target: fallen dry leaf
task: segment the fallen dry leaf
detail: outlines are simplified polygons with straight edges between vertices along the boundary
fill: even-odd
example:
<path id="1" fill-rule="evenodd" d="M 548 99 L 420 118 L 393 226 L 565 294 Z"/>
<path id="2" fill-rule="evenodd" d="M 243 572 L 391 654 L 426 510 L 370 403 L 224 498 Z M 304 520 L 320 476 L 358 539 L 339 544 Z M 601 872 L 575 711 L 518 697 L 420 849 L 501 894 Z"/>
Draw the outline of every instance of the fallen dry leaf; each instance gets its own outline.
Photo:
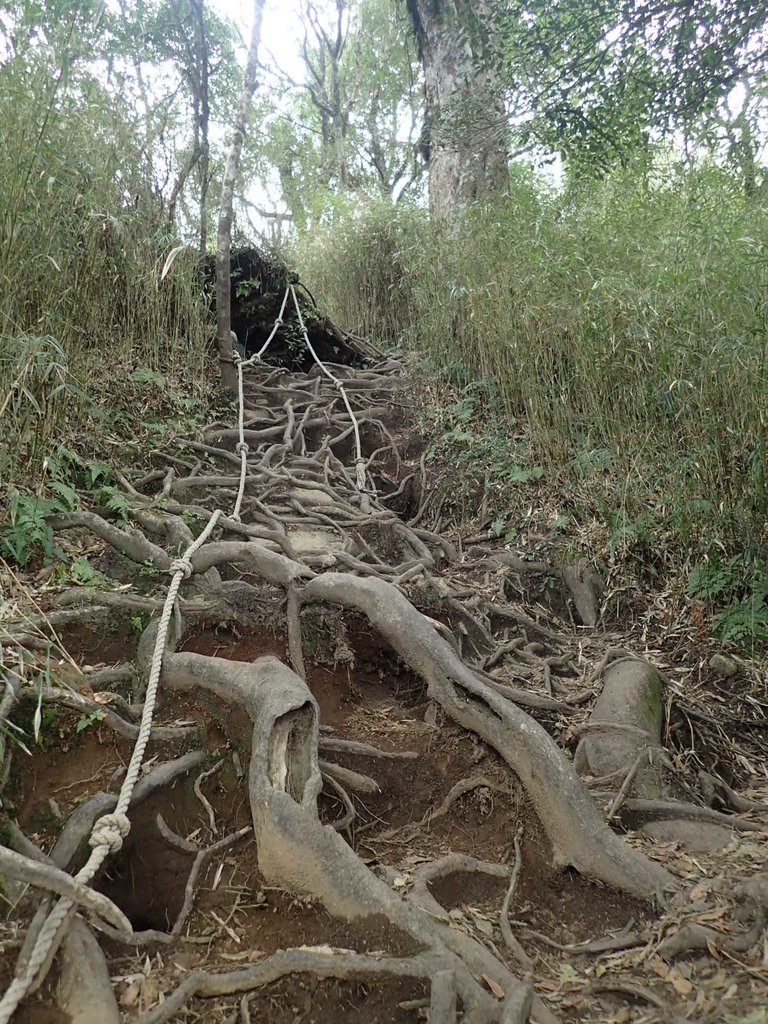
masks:
<path id="1" fill-rule="evenodd" d="M 505 991 L 495 980 L 486 974 L 482 974 L 482 978 L 485 982 L 492 993 L 497 998 L 502 1000 L 505 996 Z"/>
<path id="2" fill-rule="evenodd" d="M 694 988 L 693 984 L 685 978 L 675 968 L 670 972 L 667 980 L 672 984 L 675 990 L 679 995 L 684 996 L 690 995 Z"/>

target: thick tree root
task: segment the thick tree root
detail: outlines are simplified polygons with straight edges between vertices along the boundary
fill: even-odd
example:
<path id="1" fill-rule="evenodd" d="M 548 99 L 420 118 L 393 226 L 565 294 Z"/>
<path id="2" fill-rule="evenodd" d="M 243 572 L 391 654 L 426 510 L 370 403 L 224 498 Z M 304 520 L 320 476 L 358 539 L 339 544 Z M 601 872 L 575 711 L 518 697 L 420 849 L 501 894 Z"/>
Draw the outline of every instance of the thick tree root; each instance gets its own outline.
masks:
<path id="1" fill-rule="evenodd" d="M 664 689 L 660 674 L 649 662 L 630 657 L 613 661 L 604 669 L 604 687 L 591 712 L 589 723 L 593 728 L 583 734 L 574 757 L 574 763 L 579 773 L 599 777 L 624 772 L 626 789 L 621 797 L 631 794 L 651 798 L 661 795 L 663 788 L 660 764 L 664 757 L 661 745 L 661 733 L 664 711 Z M 616 811 L 619 805 L 611 808 L 610 818 Z"/>
<path id="2" fill-rule="evenodd" d="M 304 679 L 309 605 L 321 603 L 348 611 L 341 629 L 361 616 L 425 684 L 431 705 L 494 749 L 517 775 L 551 844 L 554 862 L 650 902 L 675 886 L 671 874 L 614 835 L 578 774 L 551 736 L 522 707 L 562 724 L 576 713 L 604 668 L 608 685 L 626 671 L 644 676 L 630 687 L 642 705 L 644 692 L 658 691 L 652 668 L 611 648 L 597 673 L 572 692 L 579 670 L 563 632 L 510 604 L 504 587 L 492 598 L 489 572 L 484 593 L 467 584 L 465 564 L 450 542 L 420 525 L 429 515 L 425 460 L 409 474 L 386 424 L 390 366 L 344 378 L 359 426 L 366 453 L 351 470 L 345 465 L 355 440 L 336 388 L 319 374 L 301 382 L 271 371 L 246 385 L 246 482 L 240 518 L 219 518 L 216 536 L 191 558 L 193 600 L 178 602 L 185 620 L 236 620 L 242 628 L 268 604 L 285 617 L 290 669 L 272 656 L 240 663 L 188 653 L 165 653 L 162 687 L 207 691 L 246 714 L 251 726 L 248 792 L 260 874 L 268 885 L 315 897 L 334 916 L 352 921 L 387 920 L 397 955 L 362 955 L 320 947 L 278 952 L 250 968 L 220 975 L 196 970 L 137 1024 L 164 1024 L 191 999 L 249 992 L 293 972 L 340 979 L 391 977 L 422 979 L 431 1024 L 553 1024 L 555 1018 L 533 991 L 530 960 L 511 927 L 565 952 L 584 953 L 626 948 L 647 938 L 643 932 L 621 934 L 589 943 L 558 944 L 507 917 L 523 861 L 517 832 L 514 868 L 455 854 L 416 870 L 410 892 L 394 891 L 360 859 L 340 834 L 356 817 L 355 799 L 377 796 L 387 766 L 378 763 L 371 775 L 332 763 L 332 755 L 410 761 L 420 755 L 332 737 L 318 725 L 318 706 Z M 202 517 L 238 486 L 239 432 L 216 424 L 188 449 L 222 464 L 220 471 L 172 456 L 141 480 L 125 481 L 140 528 L 118 528 L 94 512 L 76 512 L 53 522 L 54 528 L 89 530 L 131 560 L 169 571 L 190 540 L 189 513 Z M 660 780 L 645 751 L 658 746 L 661 708 L 651 721 L 617 716 L 608 735 L 600 705 L 591 724 L 571 728 L 598 786 L 614 788 L 609 816 L 641 818 L 676 814 L 756 830 L 760 825 L 694 805 L 634 799 Z M 461 929 L 430 892 L 428 882 L 455 870 L 510 878 L 499 924 L 507 949 Z M 167 841 L 195 857 L 172 934 L 148 930 L 129 936 L 123 921 L 99 903 L 110 924 L 94 922 L 101 932 L 137 947 L 158 943 L 209 941 L 181 935 L 194 905 L 197 880 L 204 859 L 245 834 L 241 829 L 201 850 L 162 825 Z M 75 809 L 48 861 L 13 828 L 11 841 L 25 856 L 62 868 L 70 864 L 96 818 L 114 807 L 114 798 L 102 792 Z M 118 698 L 114 709 L 48 690 L 42 696 L 82 710 L 105 712 L 105 724 L 126 737 L 135 736 L 134 706 Z M 556 573 L 567 586 L 582 622 L 592 624 L 599 618 L 599 586 L 579 569 Z M 509 792 L 489 771 L 457 782 L 415 828 L 440 820 L 463 794 L 479 786 Z M 198 752 L 156 769 L 137 785 L 132 806 L 180 773 L 201 766 L 205 754 Z M 160 598 L 106 591 L 88 597 L 101 615 L 113 607 L 154 611 Z M 672 936 L 662 944 L 662 955 L 716 941 L 708 930 L 692 924 L 675 945 Z M 473 568 L 530 571 L 531 565 L 510 552 L 485 555 Z M 317 801 L 325 782 L 344 808 L 334 826 L 321 823 Z M 95 612 L 93 607 L 53 611 L 39 623 L 79 623 Z M 24 623 L 14 635 L 24 651 L 51 650 Z M 206 771 L 194 786 L 212 828 L 219 817 L 200 786 Z M 163 726 L 156 739 L 187 739 L 196 732 Z M 105 1022 L 113 1020 L 114 999 L 93 995 Z M 595 772 L 607 739 L 618 759 Z M 759 913 L 753 926 L 735 939 L 734 952 L 756 935 Z M 138 660 L 145 663 L 155 626 L 143 634 Z M 17 694 L 10 691 L 0 707 L 0 719 L 11 710 Z M 63 606 L 83 599 L 75 589 L 58 598 Z M 83 679 L 106 685 L 111 669 Z M 527 977 L 518 978 L 503 958 L 516 961 Z M 405 522 L 386 506 L 409 508 Z M 163 498 L 162 514 L 156 511 L 150 491 Z M 716 799 L 734 804 L 726 789 L 718 789 Z M 245 998 L 242 1023 L 250 1019 Z"/>
<path id="3" fill-rule="evenodd" d="M 50 864 L 38 862 L 0 846 L 0 876 L 25 882 L 49 892 L 63 896 L 79 906 L 91 911 L 116 927 L 128 931 L 132 930 L 130 923 L 120 909 L 105 896 L 75 881 L 70 875 Z"/>
<path id="4" fill-rule="evenodd" d="M 351 920 L 383 915 L 420 949 L 438 953 L 461 985 L 468 1020 L 482 1024 L 498 1019 L 497 1007 L 472 976 L 485 974 L 508 994 L 521 983 L 480 944 L 404 902 L 383 882 L 375 877 L 332 827 L 322 825 L 317 816 L 317 799 L 322 783 L 317 754 L 319 730 L 316 703 L 305 683 L 282 663 L 271 657 L 259 658 L 252 664 L 212 659 L 198 654 L 166 654 L 163 663 L 163 684 L 168 687 L 187 689 L 203 687 L 227 702 L 240 704 L 247 712 L 253 724 L 249 790 L 260 872 L 268 882 L 319 898 L 330 913 Z M 537 1021 L 544 1024 L 553 1018 L 537 1000 Z"/>
<path id="5" fill-rule="evenodd" d="M 351 578 L 341 574 L 327 573 L 309 582 L 302 592 L 303 601 L 325 601 L 361 611 L 394 648 L 401 658 L 427 681 L 429 696 L 455 721 L 474 732 L 496 749 L 521 779 L 552 844 L 556 864 L 573 866 L 581 873 L 648 900 L 659 898 L 675 882 L 667 871 L 624 843 L 605 823 L 591 797 L 571 765 L 539 724 L 477 677 L 400 592 L 384 580 Z"/>
<path id="6" fill-rule="evenodd" d="M 57 996 L 60 1008 L 69 1015 L 72 1024 L 120 1024 L 120 1014 L 111 985 L 109 972 L 104 956 L 98 943 L 84 922 L 75 917 L 62 944 L 61 955 L 61 968 Z"/>

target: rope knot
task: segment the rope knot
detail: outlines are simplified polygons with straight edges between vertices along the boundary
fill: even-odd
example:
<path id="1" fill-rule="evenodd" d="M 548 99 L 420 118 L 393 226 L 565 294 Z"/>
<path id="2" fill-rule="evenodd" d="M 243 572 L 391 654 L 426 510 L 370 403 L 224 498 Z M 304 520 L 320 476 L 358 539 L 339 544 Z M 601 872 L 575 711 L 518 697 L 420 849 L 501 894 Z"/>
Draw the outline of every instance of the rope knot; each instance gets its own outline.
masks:
<path id="1" fill-rule="evenodd" d="M 182 557 L 173 560 L 169 568 L 169 572 L 173 575 L 179 572 L 183 573 L 186 580 L 192 575 L 193 567 L 190 558 Z"/>
<path id="2" fill-rule="evenodd" d="M 344 387 L 344 382 L 338 378 L 334 378 L 333 380 L 334 386 L 342 392 Z"/>
<path id="3" fill-rule="evenodd" d="M 232 361 L 236 364 L 240 363 L 243 357 L 241 355 L 239 351 L 235 349 L 232 354 Z"/>
<path id="4" fill-rule="evenodd" d="M 118 853 L 122 847 L 124 839 L 130 831 L 130 821 L 124 813 L 110 813 L 103 816 L 96 821 L 89 839 L 90 848 L 107 847 L 111 853 Z"/>
<path id="5" fill-rule="evenodd" d="M 235 446 L 235 452 L 238 454 L 248 453 L 250 449 L 248 444 L 244 441 L 239 441 Z"/>
<path id="6" fill-rule="evenodd" d="M 274 322 L 274 326 L 276 327 L 280 327 L 284 324 L 284 320 L 282 317 L 278 317 Z"/>

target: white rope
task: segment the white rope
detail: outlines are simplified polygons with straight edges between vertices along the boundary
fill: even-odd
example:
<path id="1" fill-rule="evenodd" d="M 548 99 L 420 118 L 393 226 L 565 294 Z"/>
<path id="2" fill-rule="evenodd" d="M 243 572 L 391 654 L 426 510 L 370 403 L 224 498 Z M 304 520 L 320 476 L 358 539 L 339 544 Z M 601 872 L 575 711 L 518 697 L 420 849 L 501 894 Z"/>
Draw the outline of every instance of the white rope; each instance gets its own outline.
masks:
<path id="1" fill-rule="evenodd" d="M 182 580 L 190 577 L 193 571 L 192 557 L 207 541 L 224 512 L 216 508 L 202 532 L 180 557 L 172 561 L 169 571 L 172 575 L 160 619 L 150 667 L 149 679 L 136 742 L 115 809 L 97 820 L 89 838 L 91 853 L 86 863 L 74 877 L 77 882 L 86 885 L 90 883 L 110 853 L 118 853 L 130 830 L 130 821 L 127 814 L 150 736 L 169 624 L 177 605 L 177 599 Z M 241 459 L 239 488 L 231 519 L 239 520 L 245 488 L 249 447 L 244 438 L 244 396 L 243 369 L 259 361 L 282 325 L 289 292 L 292 297 L 301 330 L 309 352 L 322 373 L 335 384 L 344 402 L 354 430 L 356 477 L 358 491 L 366 491 L 366 463 L 362 455 L 359 425 L 341 381 L 322 363 L 311 343 L 294 288 L 289 284 L 286 288 L 278 316 L 269 335 L 259 351 L 245 361 L 236 351 L 234 359 L 238 372 L 238 424 L 239 440 L 235 448 Z M 0 1024 L 7 1024 L 48 958 L 61 928 L 75 904 L 62 897 L 53 908 L 41 929 L 24 970 L 16 976 L 0 1002 Z"/>
<path id="2" fill-rule="evenodd" d="M 362 455 L 361 441 L 358 421 L 355 416 L 345 390 L 343 381 L 334 375 L 321 361 L 312 345 L 301 311 L 293 285 L 289 285 L 290 291 L 297 314 L 298 320 L 306 345 L 316 364 L 324 375 L 334 383 L 342 398 L 351 421 L 354 433 L 355 446 L 356 483 L 359 492 L 366 492 L 366 461 Z"/>
<path id="3" fill-rule="evenodd" d="M 150 735 L 168 629 L 182 580 L 192 574 L 192 557 L 208 539 L 222 514 L 218 508 L 212 514 L 202 533 L 170 567 L 172 575 L 160 620 L 151 663 L 148 685 L 136 742 L 114 811 L 101 817 L 94 825 L 89 840 L 91 851 L 88 861 L 74 877 L 78 883 L 89 884 L 109 854 L 118 852 L 130 830 L 130 823 L 127 814 Z M 47 959 L 61 927 L 73 906 L 73 902 L 63 897 L 53 908 L 39 934 L 24 971 L 14 979 L 0 1002 L 0 1024 L 7 1024 Z"/>
<path id="4" fill-rule="evenodd" d="M 277 332 L 284 322 L 283 318 L 289 294 L 290 285 L 285 290 L 280 310 L 270 333 L 261 348 L 245 361 L 235 350 L 233 357 L 237 368 L 238 378 L 238 424 L 239 440 L 235 447 L 235 452 L 240 455 L 240 475 L 238 491 L 234 508 L 231 518 L 236 521 L 240 521 L 240 512 L 244 496 L 247 471 L 247 459 L 249 447 L 244 438 L 244 383 L 243 372 L 244 368 L 261 361 L 262 356 L 271 343 Z"/>

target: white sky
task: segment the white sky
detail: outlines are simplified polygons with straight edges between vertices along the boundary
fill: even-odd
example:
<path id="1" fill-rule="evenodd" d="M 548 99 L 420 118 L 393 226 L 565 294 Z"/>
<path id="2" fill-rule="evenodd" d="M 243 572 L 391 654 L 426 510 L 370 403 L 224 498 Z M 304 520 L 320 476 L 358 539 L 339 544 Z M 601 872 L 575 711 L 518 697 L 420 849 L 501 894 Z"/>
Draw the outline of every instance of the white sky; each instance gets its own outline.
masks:
<path id="1" fill-rule="evenodd" d="M 268 55 L 273 55 L 284 70 L 297 79 L 301 79 L 303 72 L 303 65 L 299 56 L 299 43 L 301 36 L 300 7 L 299 0 L 267 0 L 263 15 L 261 37 L 260 60 L 268 61 Z M 241 33 L 246 45 L 250 38 L 253 14 L 253 3 L 248 0 L 209 0 L 211 8 L 234 21 Z"/>

